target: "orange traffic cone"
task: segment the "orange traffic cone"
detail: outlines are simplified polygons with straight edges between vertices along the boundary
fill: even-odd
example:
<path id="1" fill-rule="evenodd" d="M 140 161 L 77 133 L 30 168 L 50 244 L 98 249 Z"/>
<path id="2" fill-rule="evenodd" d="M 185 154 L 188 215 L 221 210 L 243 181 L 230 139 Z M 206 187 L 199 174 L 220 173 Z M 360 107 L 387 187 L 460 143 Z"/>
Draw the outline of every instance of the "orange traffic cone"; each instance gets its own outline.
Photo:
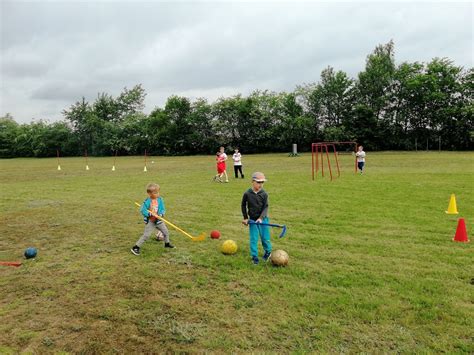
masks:
<path id="1" fill-rule="evenodd" d="M 448 206 L 448 210 L 446 211 L 444 211 L 448 214 L 458 214 L 457 206 L 456 201 L 455 194 L 451 194 L 450 201 Z"/>
<path id="2" fill-rule="evenodd" d="M 461 218 L 458 220 L 458 224 L 455 236 L 453 239 L 453 241 L 461 242 L 465 242 L 465 243 L 469 242 L 467 232 L 464 218 Z"/>

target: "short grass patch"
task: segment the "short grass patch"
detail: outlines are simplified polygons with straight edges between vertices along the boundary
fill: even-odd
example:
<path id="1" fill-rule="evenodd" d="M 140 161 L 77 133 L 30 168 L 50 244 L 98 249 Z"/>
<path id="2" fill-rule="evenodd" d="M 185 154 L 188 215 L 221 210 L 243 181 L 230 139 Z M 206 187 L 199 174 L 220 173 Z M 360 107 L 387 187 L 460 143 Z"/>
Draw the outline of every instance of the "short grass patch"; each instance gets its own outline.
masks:
<path id="1" fill-rule="evenodd" d="M 213 183 L 214 157 L 151 157 L 147 172 L 143 172 L 142 157 L 126 157 L 117 159 L 116 171 L 111 170 L 113 158 L 89 158 L 89 172 L 82 158 L 61 158 L 61 171 L 56 170 L 56 159 L 16 159 L 0 161 L 0 261 L 21 261 L 24 248 L 31 246 L 38 247 L 38 258 L 24 261 L 20 268 L 0 266 L 0 353 L 61 353 L 245 352 L 473 352 L 474 294 L 473 242 L 466 244 L 452 242 L 458 217 L 465 217 L 470 239 L 474 238 L 474 153 L 369 153 L 365 175 L 354 175 L 352 156 L 341 155 L 342 176 L 331 183 L 327 177 L 311 181 L 311 157 L 307 153 L 293 159 L 282 153 L 244 156 L 244 172 L 249 178 L 252 171 L 264 171 L 269 181 L 264 185 L 270 197 L 270 221 L 288 225 L 287 237 L 278 240 L 279 230 L 275 230 L 272 239 L 274 249 L 284 249 L 290 254 L 290 267 L 274 268 L 268 264 L 252 265 L 249 256 L 248 231 L 241 223 L 240 200 L 250 181 L 231 178 L 228 184 Z M 193 235 L 218 229 L 222 239 L 195 243 L 171 229 L 171 238 L 177 249 L 167 251 L 161 242 L 151 239 L 145 243 L 139 257 L 132 255 L 130 249 L 143 231 L 143 222 L 133 202 L 145 199 L 145 185 L 152 181 L 159 183 L 166 205 L 168 219 Z M 218 250 L 224 239 L 234 239 L 240 248 L 235 256 L 224 256 Z M 451 192 L 456 194 L 460 215 L 454 216 L 445 214 Z"/>

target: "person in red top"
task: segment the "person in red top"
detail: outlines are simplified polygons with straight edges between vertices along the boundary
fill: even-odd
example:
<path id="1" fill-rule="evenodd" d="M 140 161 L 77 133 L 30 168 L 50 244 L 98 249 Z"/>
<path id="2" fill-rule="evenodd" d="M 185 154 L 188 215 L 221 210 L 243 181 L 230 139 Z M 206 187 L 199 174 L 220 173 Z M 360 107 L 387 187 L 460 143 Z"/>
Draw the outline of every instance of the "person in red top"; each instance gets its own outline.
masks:
<path id="1" fill-rule="evenodd" d="M 225 182 L 227 183 L 229 182 L 227 173 L 226 172 L 226 164 L 227 156 L 224 151 L 224 147 L 220 147 L 220 151 L 216 153 L 217 173 L 218 174 L 214 176 L 213 181 L 222 182 L 224 181 L 222 179 L 225 174 Z"/>
<path id="2" fill-rule="evenodd" d="M 226 152 L 225 154 L 225 149 L 222 145 L 220 148 L 220 152 L 219 161 L 221 164 L 221 171 L 222 169 L 221 178 L 225 175 L 225 182 L 227 183 L 229 182 L 228 177 L 226 170 L 226 162 L 228 158 Z"/>
<path id="3" fill-rule="evenodd" d="M 216 154 L 216 160 L 217 174 L 214 176 L 213 181 L 220 182 L 222 182 L 222 177 L 223 173 L 225 170 L 225 163 L 221 158 L 221 154 L 222 153 L 218 152 Z"/>

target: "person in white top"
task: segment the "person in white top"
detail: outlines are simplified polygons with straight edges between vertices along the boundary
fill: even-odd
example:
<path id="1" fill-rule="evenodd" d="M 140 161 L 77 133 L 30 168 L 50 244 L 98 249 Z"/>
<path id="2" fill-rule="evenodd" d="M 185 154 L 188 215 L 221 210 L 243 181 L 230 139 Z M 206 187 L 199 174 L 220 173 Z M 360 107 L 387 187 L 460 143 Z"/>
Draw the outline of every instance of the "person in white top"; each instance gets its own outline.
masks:
<path id="1" fill-rule="evenodd" d="M 225 175 L 225 182 L 227 183 L 229 182 L 228 177 L 226 170 L 226 162 L 228 158 L 225 152 L 225 149 L 222 145 L 220 148 L 220 153 L 221 153 L 219 161 L 223 163 L 223 169 L 224 167 L 223 175 Z"/>
<path id="2" fill-rule="evenodd" d="M 238 172 L 240 172 L 241 177 L 243 180 L 244 176 L 242 170 L 241 153 L 240 153 L 238 148 L 236 148 L 232 157 L 234 162 L 234 170 L 235 178 L 238 178 Z"/>
<path id="3" fill-rule="evenodd" d="M 366 153 L 363 151 L 363 147 L 361 144 L 358 148 L 358 152 L 356 154 L 357 164 L 359 171 L 360 169 L 360 174 L 362 174 L 364 169 Z"/>

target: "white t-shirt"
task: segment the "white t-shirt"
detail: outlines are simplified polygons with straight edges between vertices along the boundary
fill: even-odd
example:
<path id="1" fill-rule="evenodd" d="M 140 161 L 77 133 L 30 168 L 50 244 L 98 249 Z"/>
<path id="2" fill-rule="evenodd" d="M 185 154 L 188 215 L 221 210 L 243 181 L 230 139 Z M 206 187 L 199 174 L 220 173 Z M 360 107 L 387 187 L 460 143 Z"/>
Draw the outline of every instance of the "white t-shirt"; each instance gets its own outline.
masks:
<path id="1" fill-rule="evenodd" d="M 365 162 L 365 158 L 366 154 L 364 151 L 359 151 L 356 153 L 357 161 L 358 162 Z"/>
<path id="2" fill-rule="evenodd" d="M 242 165 L 241 160 L 241 154 L 239 153 L 234 153 L 232 157 L 234 162 L 235 167 L 236 166 L 238 166 Z"/>
<path id="3" fill-rule="evenodd" d="M 222 161 L 226 161 L 228 157 L 227 157 L 226 153 L 221 153 L 220 157 L 218 158 Z"/>

